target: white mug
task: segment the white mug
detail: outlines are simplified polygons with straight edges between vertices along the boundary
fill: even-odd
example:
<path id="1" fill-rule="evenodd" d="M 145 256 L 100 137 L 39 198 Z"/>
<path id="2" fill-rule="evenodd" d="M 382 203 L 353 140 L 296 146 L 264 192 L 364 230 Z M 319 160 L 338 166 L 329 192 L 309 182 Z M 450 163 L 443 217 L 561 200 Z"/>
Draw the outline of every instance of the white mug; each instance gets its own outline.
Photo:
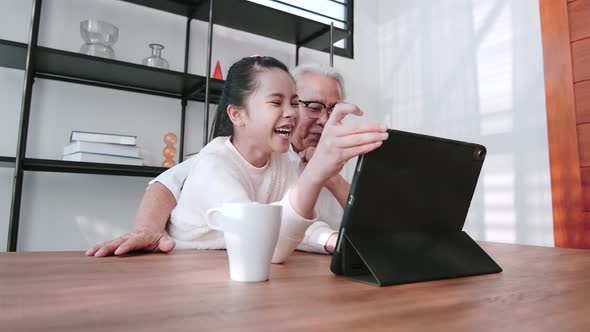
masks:
<path id="1" fill-rule="evenodd" d="M 212 208 L 207 211 L 207 222 L 210 228 L 223 232 L 229 260 L 230 278 L 235 281 L 248 282 L 266 281 L 270 278 L 271 259 L 277 242 L 281 224 L 282 214 L 282 205 L 271 205 L 251 202 L 249 203 L 226 203 L 220 208 Z"/>

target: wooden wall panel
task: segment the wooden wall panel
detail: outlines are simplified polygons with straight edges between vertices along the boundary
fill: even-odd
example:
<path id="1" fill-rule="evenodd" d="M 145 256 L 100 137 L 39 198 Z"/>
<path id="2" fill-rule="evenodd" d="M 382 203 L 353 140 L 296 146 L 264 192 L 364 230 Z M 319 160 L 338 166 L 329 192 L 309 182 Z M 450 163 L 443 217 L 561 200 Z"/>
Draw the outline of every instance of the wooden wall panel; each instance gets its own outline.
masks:
<path id="1" fill-rule="evenodd" d="M 569 21 L 570 37 L 572 42 L 581 39 L 590 37 L 590 0 L 577 0 L 568 4 Z"/>
<path id="2" fill-rule="evenodd" d="M 572 43 L 571 47 L 573 66 L 573 72 L 574 82 L 579 82 L 585 80 L 590 80 L 590 38 L 586 38 Z"/>
<path id="3" fill-rule="evenodd" d="M 574 85 L 575 93 L 575 100 L 576 110 L 577 124 L 590 123 L 590 80 L 577 83 Z"/>
<path id="4" fill-rule="evenodd" d="M 590 123 L 586 124 L 578 125 L 577 132 L 578 130 L 578 139 L 580 159 L 580 167 L 590 167 Z"/>
<path id="5" fill-rule="evenodd" d="M 555 245 L 559 247 L 583 248 L 585 244 L 582 240 L 590 235 L 585 233 L 582 209 L 582 192 L 578 146 L 576 131 L 576 116 L 574 100 L 574 83 L 572 79 L 572 54 L 571 50 L 567 2 L 563 0 L 540 0 L 541 25 L 542 37 L 546 100 L 552 194 Z"/>
<path id="6" fill-rule="evenodd" d="M 586 212 L 590 212 L 590 167 L 586 167 L 581 169 L 582 184 L 583 190 L 583 207 L 585 211 Z"/>

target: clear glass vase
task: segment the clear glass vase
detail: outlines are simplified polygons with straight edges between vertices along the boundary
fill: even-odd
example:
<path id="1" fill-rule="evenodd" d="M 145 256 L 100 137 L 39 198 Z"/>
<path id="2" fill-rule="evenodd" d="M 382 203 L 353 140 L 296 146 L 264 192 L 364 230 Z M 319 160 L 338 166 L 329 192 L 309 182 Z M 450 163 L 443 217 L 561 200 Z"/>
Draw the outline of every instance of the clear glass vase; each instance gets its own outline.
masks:
<path id="1" fill-rule="evenodd" d="M 80 33 L 85 43 L 81 46 L 80 53 L 93 56 L 96 56 L 113 59 L 115 58 L 115 52 L 111 46 L 118 40 L 119 31 L 117 27 L 110 23 L 98 20 L 91 19 L 80 22 Z"/>
<path id="2" fill-rule="evenodd" d="M 160 44 L 154 44 L 156 43 L 152 44 L 149 44 L 150 49 L 151 47 L 152 52 L 151 56 L 147 57 L 143 59 L 142 64 L 146 65 L 147 66 L 159 68 L 164 69 L 169 69 L 169 64 L 167 60 L 163 58 L 162 59 L 161 53 L 164 48 L 164 46 Z"/>

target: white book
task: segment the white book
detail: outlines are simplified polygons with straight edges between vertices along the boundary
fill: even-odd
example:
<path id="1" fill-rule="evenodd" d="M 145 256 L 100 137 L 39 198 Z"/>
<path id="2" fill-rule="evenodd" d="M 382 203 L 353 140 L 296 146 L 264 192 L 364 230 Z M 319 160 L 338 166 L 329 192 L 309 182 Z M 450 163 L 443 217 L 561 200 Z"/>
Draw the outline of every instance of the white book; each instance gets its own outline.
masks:
<path id="1" fill-rule="evenodd" d="M 139 147 L 133 146 L 123 145 L 106 143 L 102 143 L 79 141 L 74 141 L 64 147 L 63 151 L 63 155 L 69 155 L 75 153 L 82 152 L 89 153 L 110 155 L 130 157 L 137 158 L 141 158 L 140 151 Z"/>
<path id="2" fill-rule="evenodd" d="M 143 159 L 139 158 L 116 156 L 108 155 L 79 152 L 63 156 L 63 160 L 68 161 L 91 162 L 99 163 L 122 164 L 139 166 L 143 165 Z"/>
<path id="3" fill-rule="evenodd" d="M 136 146 L 136 136 L 124 135 L 113 134 L 101 133 L 88 132 L 76 131 L 72 131 L 70 139 L 72 141 L 83 141 L 92 142 L 107 143 L 116 144 Z"/>

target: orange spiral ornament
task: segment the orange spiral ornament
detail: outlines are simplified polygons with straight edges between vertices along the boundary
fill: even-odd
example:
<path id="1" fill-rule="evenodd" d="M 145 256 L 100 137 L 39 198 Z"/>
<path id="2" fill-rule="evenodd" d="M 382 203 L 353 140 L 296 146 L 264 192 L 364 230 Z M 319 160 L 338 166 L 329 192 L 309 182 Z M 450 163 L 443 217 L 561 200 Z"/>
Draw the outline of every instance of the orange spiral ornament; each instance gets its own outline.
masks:
<path id="1" fill-rule="evenodd" d="M 165 135 L 163 140 L 166 145 L 163 150 L 162 153 L 165 158 L 161 165 L 163 167 L 169 168 L 176 165 L 174 158 L 177 152 L 174 146 L 177 142 L 177 137 L 175 134 L 170 132 Z"/>

